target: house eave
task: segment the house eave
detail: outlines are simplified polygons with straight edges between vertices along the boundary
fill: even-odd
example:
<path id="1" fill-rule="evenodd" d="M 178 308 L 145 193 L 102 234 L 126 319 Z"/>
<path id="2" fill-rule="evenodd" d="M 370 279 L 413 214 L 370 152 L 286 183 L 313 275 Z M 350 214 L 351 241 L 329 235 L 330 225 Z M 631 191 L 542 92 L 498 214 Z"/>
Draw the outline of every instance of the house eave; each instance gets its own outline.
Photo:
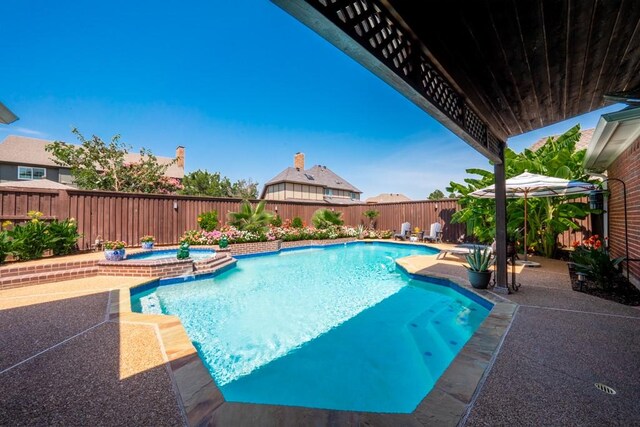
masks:
<path id="1" fill-rule="evenodd" d="M 632 144 L 640 137 L 640 107 L 629 108 L 616 112 L 602 115 L 599 121 L 591 141 L 587 149 L 583 165 L 587 171 L 600 173 L 604 171 Z"/>

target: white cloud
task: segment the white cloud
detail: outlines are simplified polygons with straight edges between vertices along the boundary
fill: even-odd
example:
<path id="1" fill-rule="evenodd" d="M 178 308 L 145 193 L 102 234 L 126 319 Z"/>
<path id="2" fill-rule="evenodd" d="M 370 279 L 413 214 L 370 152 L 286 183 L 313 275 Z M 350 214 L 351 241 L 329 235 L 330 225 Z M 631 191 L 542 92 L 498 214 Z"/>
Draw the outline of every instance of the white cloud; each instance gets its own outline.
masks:
<path id="1" fill-rule="evenodd" d="M 7 133 L 14 134 L 21 134 L 31 136 L 46 137 L 49 135 L 43 132 L 22 127 L 10 126 L 5 127 L 0 127 L 0 131 L 3 131 Z"/>

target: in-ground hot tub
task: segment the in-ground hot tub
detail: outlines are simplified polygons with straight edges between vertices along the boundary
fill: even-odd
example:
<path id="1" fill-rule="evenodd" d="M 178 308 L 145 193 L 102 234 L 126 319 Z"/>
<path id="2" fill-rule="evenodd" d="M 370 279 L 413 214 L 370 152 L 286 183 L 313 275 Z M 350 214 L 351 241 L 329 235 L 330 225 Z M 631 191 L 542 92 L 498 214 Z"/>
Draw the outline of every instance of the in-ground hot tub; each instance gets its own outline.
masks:
<path id="1" fill-rule="evenodd" d="M 98 264 L 100 275 L 151 277 L 166 278 L 210 273 L 226 265 L 235 261 L 228 252 L 218 253 L 211 247 L 204 248 L 190 249 L 190 257 L 186 259 L 177 259 L 177 248 L 149 250 L 128 254 L 123 261 L 101 261 Z"/>

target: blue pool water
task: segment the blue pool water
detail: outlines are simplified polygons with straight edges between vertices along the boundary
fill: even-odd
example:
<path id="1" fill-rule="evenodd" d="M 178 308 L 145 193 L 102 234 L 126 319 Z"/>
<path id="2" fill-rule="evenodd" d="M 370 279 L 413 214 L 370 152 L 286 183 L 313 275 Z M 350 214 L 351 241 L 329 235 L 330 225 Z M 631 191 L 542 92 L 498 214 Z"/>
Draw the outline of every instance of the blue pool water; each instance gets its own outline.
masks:
<path id="1" fill-rule="evenodd" d="M 155 260 L 165 258 L 176 258 L 177 254 L 177 250 L 173 249 L 174 250 L 152 250 L 129 255 L 127 255 L 126 259 L 145 260 Z M 215 255 L 215 251 L 208 249 L 190 249 L 190 258 L 196 260 L 212 257 Z"/>
<path id="2" fill-rule="evenodd" d="M 241 259 L 236 267 L 216 277 L 151 289 L 132 296 L 132 305 L 135 311 L 178 315 L 227 401 L 275 404 L 346 410 L 404 413 L 412 412 L 487 315 L 487 308 L 446 286 L 413 279 L 396 268 L 394 259 L 410 255 L 436 253 L 431 249 L 420 246 L 362 243 L 318 249 L 295 250 L 273 255 Z"/>

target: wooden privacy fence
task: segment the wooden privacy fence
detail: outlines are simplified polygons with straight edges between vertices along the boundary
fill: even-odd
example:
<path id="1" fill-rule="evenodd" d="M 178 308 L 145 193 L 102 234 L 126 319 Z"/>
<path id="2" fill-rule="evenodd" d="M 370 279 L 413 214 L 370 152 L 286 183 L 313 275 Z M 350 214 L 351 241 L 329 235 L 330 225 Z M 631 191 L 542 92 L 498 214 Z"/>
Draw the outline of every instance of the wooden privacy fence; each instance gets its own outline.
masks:
<path id="1" fill-rule="evenodd" d="M 225 224 L 228 212 L 239 210 L 241 199 L 165 195 L 74 190 L 18 189 L 6 187 L 0 190 L 0 221 L 10 220 L 19 222 L 28 219 L 27 213 L 32 210 L 43 212 L 45 218 L 75 218 L 83 237 L 79 242 L 80 249 L 89 249 L 98 236 L 104 240 L 123 240 L 132 245 L 138 245 L 140 237 L 147 234 L 155 236 L 158 244 L 177 244 L 185 230 L 198 229 L 197 216 L 203 212 L 216 210 L 221 224 Z M 380 215 L 376 220 L 376 229 L 399 230 L 402 222 L 409 221 L 413 227 L 419 227 L 428 231 L 431 223 L 439 221 L 444 224 L 444 241 L 456 241 L 465 231 L 464 224 L 451 224 L 451 216 L 460 208 L 456 200 L 428 200 L 370 205 L 345 205 L 276 201 L 268 201 L 267 209 L 276 212 L 284 219 L 291 219 L 297 216 L 310 225 L 313 212 L 322 207 L 342 212 L 346 225 L 368 224 L 368 219 L 362 215 L 368 209 L 380 210 Z M 572 241 L 582 239 L 582 233 L 567 232 L 559 236 L 560 243 L 569 246 Z M 589 218 L 581 222 L 585 230 L 590 230 Z"/>

